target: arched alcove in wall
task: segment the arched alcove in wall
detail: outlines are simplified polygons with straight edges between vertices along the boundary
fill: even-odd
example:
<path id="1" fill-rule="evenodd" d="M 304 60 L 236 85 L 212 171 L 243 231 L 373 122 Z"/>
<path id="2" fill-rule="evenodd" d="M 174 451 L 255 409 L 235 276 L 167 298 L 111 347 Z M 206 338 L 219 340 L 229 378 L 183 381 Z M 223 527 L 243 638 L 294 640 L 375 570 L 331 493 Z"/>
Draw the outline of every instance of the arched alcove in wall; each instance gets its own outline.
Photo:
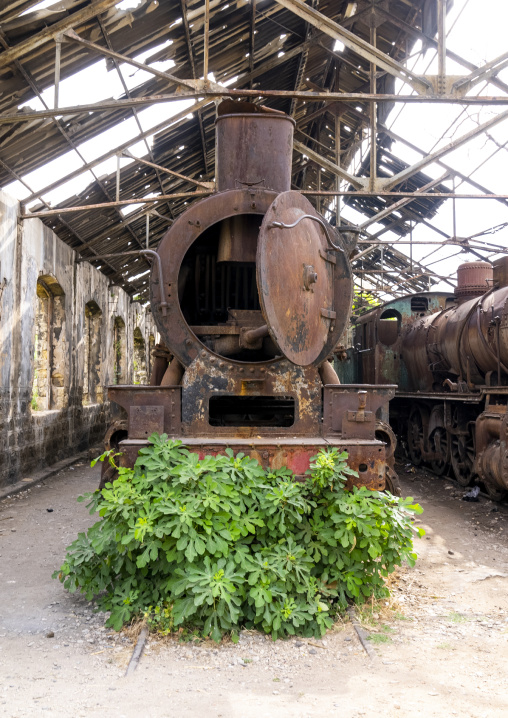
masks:
<path id="1" fill-rule="evenodd" d="M 85 325 L 84 340 L 85 350 L 84 373 L 83 398 L 83 404 L 90 404 L 97 403 L 102 401 L 102 388 L 100 380 L 101 374 L 101 335 L 102 311 L 95 301 L 91 300 L 85 306 Z"/>
<path id="2" fill-rule="evenodd" d="M 113 354 L 113 384 L 127 384 L 127 360 L 126 331 L 125 322 L 122 317 L 117 316 L 114 321 Z"/>
<path id="3" fill-rule="evenodd" d="M 50 275 L 42 275 L 38 278 L 36 287 L 37 305 L 34 324 L 35 328 L 33 359 L 33 372 L 31 406 L 33 411 L 43 411 L 62 408 L 66 401 L 64 382 L 65 370 L 65 295 L 63 289 L 55 278 Z"/>
<path id="4" fill-rule="evenodd" d="M 147 367 L 145 341 L 139 327 L 135 327 L 133 335 L 133 384 L 147 384 L 148 382 Z"/>

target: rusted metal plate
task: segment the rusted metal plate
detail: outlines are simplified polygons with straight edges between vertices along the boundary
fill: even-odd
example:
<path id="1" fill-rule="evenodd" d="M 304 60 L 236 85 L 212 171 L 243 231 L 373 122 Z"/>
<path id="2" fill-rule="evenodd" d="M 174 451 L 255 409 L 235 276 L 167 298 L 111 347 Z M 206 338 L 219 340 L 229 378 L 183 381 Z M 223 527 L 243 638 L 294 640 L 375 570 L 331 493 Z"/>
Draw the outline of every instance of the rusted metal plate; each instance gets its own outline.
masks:
<path id="1" fill-rule="evenodd" d="M 164 387 L 143 385 L 127 385 L 123 386 L 113 386 L 107 388 L 108 399 L 123 407 L 129 414 L 129 437 L 134 438 L 132 432 L 132 408 L 163 407 L 163 424 L 160 433 L 164 432 L 170 436 L 174 436 L 181 433 L 181 387 L 169 386 Z M 154 429 L 145 435 L 145 429 L 141 429 L 140 439 L 160 429 Z"/>
<path id="2" fill-rule="evenodd" d="M 161 434 L 164 432 L 164 406 L 131 406 L 129 413 L 129 437 L 138 439 L 150 437 L 155 432 Z"/>
<path id="3" fill-rule="evenodd" d="M 261 307 L 272 337 L 286 358 L 299 366 L 308 366 L 316 360 L 327 343 L 330 328 L 336 317 L 336 309 L 334 305 L 334 264 L 323 258 L 329 248 L 322 219 L 316 212 L 308 200 L 297 192 L 289 191 L 279 195 L 269 208 L 263 220 L 259 236 L 257 256 L 257 280 Z"/>
<path id="4" fill-rule="evenodd" d="M 376 430 L 376 414 L 381 412 L 395 393 L 396 385 L 342 385 L 332 387 L 326 386 L 324 390 L 323 403 L 323 432 L 324 436 L 340 434 L 343 439 L 374 439 Z"/>
<path id="5" fill-rule="evenodd" d="M 187 369 L 182 381 L 182 432 L 186 437 L 227 435 L 233 438 L 264 435 L 321 437 L 322 384 L 317 369 L 313 367 L 298 367 L 284 359 L 252 365 L 222 359 L 203 349 L 197 358 Z M 243 398 L 256 396 L 267 399 L 267 405 L 272 400 L 293 398 L 294 402 L 294 421 L 290 424 L 284 422 L 268 426 L 264 412 L 258 413 L 259 423 L 254 412 L 244 426 L 226 421 L 222 425 L 210 422 L 210 401 L 217 397 Z"/>
<path id="6" fill-rule="evenodd" d="M 359 476 L 349 476 L 346 486 L 349 490 L 354 486 L 364 486 L 372 490 L 383 490 L 385 486 L 385 445 L 378 441 L 347 441 L 337 440 L 329 441 L 317 438 L 306 440 L 277 439 L 277 442 L 264 439 L 232 440 L 225 439 L 213 440 L 207 437 L 198 437 L 191 439 L 186 439 L 185 444 L 191 452 L 198 453 L 200 458 L 209 455 L 223 454 L 227 448 L 231 448 L 235 454 L 242 453 L 258 460 L 265 469 L 278 469 L 285 466 L 292 470 L 297 478 L 303 477 L 309 468 L 311 459 L 320 449 L 336 447 L 340 451 L 348 450 L 348 464 Z M 149 442 L 129 439 L 121 442 L 120 447 L 122 454 L 120 461 L 121 466 L 133 468 L 140 448 L 146 447 Z"/>

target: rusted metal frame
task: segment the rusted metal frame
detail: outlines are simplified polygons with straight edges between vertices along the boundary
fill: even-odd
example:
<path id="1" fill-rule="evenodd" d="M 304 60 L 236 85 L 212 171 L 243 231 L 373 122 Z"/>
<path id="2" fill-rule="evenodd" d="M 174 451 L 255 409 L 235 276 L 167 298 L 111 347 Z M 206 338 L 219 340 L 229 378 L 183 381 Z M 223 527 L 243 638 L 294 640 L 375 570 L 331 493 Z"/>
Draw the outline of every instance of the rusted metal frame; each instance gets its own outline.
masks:
<path id="1" fill-rule="evenodd" d="M 397 17 L 396 15 L 383 9 L 382 7 L 378 7 L 376 11 L 382 14 L 386 19 L 386 21 L 398 28 L 405 33 L 411 35 L 414 39 L 419 40 L 428 45 L 434 49 L 438 50 L 438 42 L 433 38 L 425 34 L 420 30 Z M 446 57 L 461 65 L 471 71 L 475 71 L 481 69 L 473 63 L 467 60 L 456 53 L 446 48 Z M 490 82 L 502 90 L 508 92 L 508 85 L 497 78 L 493 77 Z"/>
<path id="2" fill-rule="evenodd" d="M 312 102 L 339 102 L 358 103 L 373 102 L 450 104 L 508 106 L 508 96 L 475 96 L 459 97 L 452 95 L 430 95 L 426 96 L 412 95 L 382 94 L 372 95 L 365 93 L 322 93 L 302 91 L 253 90 L 224 88 L 216 85 L 208 89 L 161 95 L 151 95 L 121 100 L 107 100 L 96 103 L 27 112 L 0 115 L 0 124 L 13 124 L 69 115 L 85 114 L 95 112 L 114 111 L 186 99 L 206 98 L 206 104 L 213 99 L 223 97 L 260 99 L 264 98 L 283 99 L 294 98 Z M 193 111 L 190 107 L 189 112 Z"/>
<path id="3" fill-rule="evenodd" d="M 209 35 L 210 13 L 210 5 L 209 0 L 204 0 L 204 16 L 205 14 L 203 32 L 204 36 L 203 57 L 203 73 L 204 81 L 206 82 L 208 77 L 209 55 Z"/>
<path id="4" fill-rule="evenodd" d="M 193 79 L 197 79 L 197 75 L 193 48 L 190 37 L 190 30 L 187 15 L 187 0 L 180 0 L 180 4 L 182 20 L 186 42 L 188 55 Z M 197 114 L 202 146 L 204 169 L 205 167 L 205 173 L 208 174 L 208 166 L 206 142 L 202 115 L 201 110 L 197 110 Z"/>
<path id="5" fill-rule="evenodd" d="M 295 85 L 295 90 L 299 89 L 306 66 L 308 57 L 308 46 L 301 52 L 296 74 Z M 297 98 L 293 98 L 291 101 L 289 115 L 293 117 L 296 109 Z"/>
<path id="6" fill-rule="evenodd" d="M 291 11 L 334 39 L 339 40 L 348 48 L 369 62 L 373 63 L 407 83 L 418 93 L 424 94 L 431 89 L 431 83 L 424 78 L 410 71 L 402 64 L 335 22 L 325 15 L 314 9 L 300 0 L 274 0 L 279 4 Z"/>
<path id="7" fill-rule="evenodd" d="M 65 183 L 109 159 L 131 146 L 151 135 L 155 134 L 176 124 L 182 120 L 190 113 L 210 102 L 211 100 L 207 99 L 196 103 L 191 107 L 164 121 L 135 137 L 125 142 L 108 152 L 68 174 L 40 190 L 40 194 L 44 194 L 55 189 Z M 38 198 L 39 194 L 35 193 L 23 200 L 22 204 L 27 204 Z"/>
<path id="8" fill-rule="evenodd" d="M 128 150 L 125 150 L 121 153 L 125 156 L 147 166 L 154 168 L 160 171 L 176 177 L 190 183 L 205 189 L 206 190 L 210 190 L 210 186 L 200 181 L 174 171 L 157 164 L 137 157 L 131 154 Z"/>
<path id="9" fill-rule="evenodd" d="M 373 248 L 380 246 L 385 246 L 390 248 L 399 245 L 438 245 L 444 248 L 448 246 L 459 246 L 467 250 L 471 247 L 485 251 L 489 251 L 492 253 L 508 253 L 508 248 L 493 249 L 489 249 L 481 245 L 471 244 L 464 245 L 459 239 L 455 240 L 450 237 L 447 241 L 441 242 L 437 240 L 420 240 L 402 239 L 398 239 L 391 242 L 385 240 L 381 241 L 377 240 L 359 240 L 357 244 L 359 245 L 368 244 Z M 360 255 L 355 255 L 352 259 L 353 261 L 359 258 Z"/>
<path id="10" fill-rule="evenodd" d="M 437 15 L 438 37 L 438 46 L 437 50 L 438 58 L 438 91 L 443 94 L 445 90 L 446 64 L 446 9 L 445 4 L 446 0 L 437 0 Z"/>
<path id="11" fill-rule="evenodd" d="M 448 172 L 451 176 L 455 176 L 475 187 L 483 193 L 493 195 L 486 187 L 474 181 L 468 176 L 464 175 L 455 169 L 441 161 L 437 159 L 436 163 Z M 378 130 L 383 133 L 389 136 L 393 139 L 400 142 L 411 149 L 417 152 L 423 156 L 427 156 L 428 153 L 410 142 L 401 136 L 395 133 L 384 125 L 378 125 Z M 368 126 L 369 119 L 368 115 L 364 115 L 354 108 L 350 108 L 348 111 L 357 117 Z M 494 199 L 499 199 L 499 195 L 494 195 Z M 499 200 L 504 203 L 504 199 Z M 495 152 L 499 151 L 498 147 Z M 475 169 L 479 169 L 480 165 Z"/>
<path id="12" fill-rule="evenodd" d="M 89 50 L 133 66 L 179 86 L 183 86 L 192 90 L 196 89 L 196 84 L 193 80 L 180 79 L 170 73 L 155 69 L 144 63 L 138 62 L 130 57 L 107 48 L 87 40 L 78 35 L 74 30 L 71 29 L 63 34 L 64 39 L 77 43 Z"/>
<path id="13" fill-rule="evenodd" d="M 117 156 L 116 177 L 116 186 L 115 199 L 117 202 L 120 201 L 120 196 L 121 174 L 121 166 L 120 162 L 121 158 L 120 152 Z"/>
<path id="14" fill-rule="evenodd" d="M 251 0 L 250 25 L 249 53 L 249 72 L 252 74 L 254 68 L 255 42 L 255 35 L 256 13 L 256 0 Z M 252 90 L 253 81 L 251 77 L 249 84 Z"/>
<path id="15" fill-rule="evenodd" d="M 132 223 L 140 219 L 148 213 L 155 215 L 168 222 L 172 223 L 174 220 L 158 213 L 150 203 L 148 208 L 143 208 L 139 211 L 134 213 L 127 217 L 124 217 L 122 222 L 114 227 L 110 227 L 98 234 L 93 236 L 92 239 L 88 240 L 74 250 L 81 252 L 108 237 L 116 230 L 123 230 L 124 226 Z M 116 239 L 120 239 L 119 235 Z"/>
<path id="16" fill-rule="evenodd" d="M 388 206 L 372 217 L 368 218 L 365 222 L 360 225 L 360 228 L 363 229 L 376 222 L 388 216 L 393 212 L 409 204 L 414 198 L 404 198 Z M 441 184 L 443 182 L 449 177 L 449 173 L 447 172 L 437 179 L 428 182 L 420 190 L 416 190 L 413 197 L 416 199 L 429 189 L 437 184 Z"/>
<path id="17" fill-rule="evenodd" d="M 11 176 L 22 184 L 32 193 L 32 189 L 20 175 L 9 167 L 4 161 L 0 159 L 0 164 Z M 78 239 L 78 241 L 83 242 L 77 231 L 70 225 L 56 212 L 57 219 L 67 228 L 70 233 Z M 109 262 L 105 262 L 115 274 L 111 276 L 115 277 L 120 274 L 120 270 Z M 40 201 L 47 207 L 49 207 L 48 203 L 41 197 L 39 197 Z M 135 290 L 134 284 L 130 286 Z M 20 220 L 24 216 L 20 215 Z M 126 284 L 131 284 L 127 280 Z"/>
<path id="18" fill-rule="evenodd" d="M 340 114 L 336 113 L 334 125 L 335 135 L 335 162 L 337 166 L 341 167 L 341 145 L 340 122 Z M 341 225 L 341 213 L 340 196 L 337 194 L 335 206 L 335 223 L 337 227 Z M 340 62 L 336 67 L 335 89 L 338 90 L 340 75 Z M 337 192 L 340 190 L 340 177 L 336 175 L 335 182 L 335 188 Z"/>
<path id="19" fill-rule="evenodd" d="M 102 203 L 69 207 L 65 207 L 39 212 L 26 212 L 20 215 L 22 219 L 26 219 L 36 217 L 45 217 L 55 215 L 61 213 L 70 213 L 104 208 L 119 207 L 135 204 L 149 204 L 179 198 L 197 198 L 201 196 L 208 196 L 214 192 L 211 190 L 207 191 L 178 193 L 145 198 L 131 198 L 127 200 L 113 201 Z"/>
<path id="20" fill-rule="evenodd" d="M 61 56 L 62 36 L 58 35 L 55 39 L 55 69 L 54 76 L 55 74 L 54 87 L 54 108 L 58 108 L 59 102 L 59 88 L 60 82 L 61 60 Z"/>
<path id="21" fill-rule="evenodd" d="M 38 4 L 41 0 L 11 0 L 11 2 L 4 0 L 3 6 L 0 9 L 0 14 L 1 22 L 5 23 L 17 18 L 24 12 L 28 11 L 33 6 Z"/>
<path id="22" fill-rule="evenodd" d="M 452 86 L 452 91 L 459 92 L 464 95 L 471 90 L 474 86 L 483 81 L 489 82 L 508 65 L 508 52 L 503 54 L 474 71 L 469 76 L 456 80 Z"/>
<path id="23" fill-rule="evenodd" d="M 306 133 L 301 129 L 298 127 L 295 128 L 295 133 L 298 133 L 302 135 L 305 139 L 309 140 L 315 144 L 322 148 L 326 151 L 330 151 L 330 147 L 324 144 L 315 138 L 312 137 Z"/>
<path id="24" fill-rule="evenodd" d="M 378 183 L 381 188 L 385 189 L 389 189 L 405 181 L 425 167 L 465 144 L 470 140 L 490 129 L 508 118 L 508 111 L 504 111 L 495 117 L 463 135 L 436 151 L 422 158 L 422 159 L 390 178 L 381 180 Z"/>
<path id="25" fill-rule="evenodd" d="M 126 96 L 130 98 L 131 95 L 122 73 L 117 59 L 113 58 L 113 62 L 118 76 L 125 92 Z M 111 41 L 103 22 L 99 16 L 97 16 L 97 21 L 100 27 L 104 39 L 107 45 L 109 50 L 113 50 Z M 143 131 L 136 108 L 132 108 L 132 113 L 141 134 Z M 150 158 L 152 162 L 156 162 L 151 148 L 145 137 L 144 143 Z M 165 191 L 159 171 L 156 168 L 155 172 L 162 195 Z M 168 211 L 172 214 L 171 206 L 168 203 Z M 119 196 L 116 196 L 116 200 L 119 201 Z"/>
<path id="26" fill-rule="evenodd" d="M 4 67 L 11 64 L 31 51 L 45 44 L 50 41 L 58 35 L 64 33 L 76 26 L 91 19 L 97 15 L 106 11 L 117 4 L 119 0 L 97 0 L 84 8 L 53 24 L 36 34 L 24 40 L 0 54 L 0 67 Z"/>
<path id="27" fill-rule="evenodd" d="M 24 68 L 21 62 L 17 60 L 13 63 L 26 80 L 31 88 L 43 104 L 47 107 L 46 103 L 34 80 Z M 53 121 L 58 130 L 65 140 L 76 153 L 82 162 L 86 164 L 85 158 L 83 156 L 77 146 L 60 123 L 58 119 L 54 116 Z M 109 194 L 104 185 L 91 169 L 90 170 L 96 183 L 101 189 L 108 200 L 111 199 Z M 128 230 L 136 242 L 141 246 L 141 244 L 137 236 L 129 226 Z M 50 206 L 41 198 L 45 192 L 42 190 L 35 195 L 48 207 Z M 3 47 L 8 46 L 5 36 L 2 32 L 1 40 Z M 26 206 L 29 200 L 26 198 L 22 204 Z M 74 232 L 69 227 L 69 231 Z M 54 97 L 57 101 L 57 96 Z M 34 194 L 31 188 L 30 191 Z"/>
<path id="28" fill-rule="evenodd" d="M 393 257 L 402 262 L 403 268 L 398 268 L 399 273 L 403 274 L 408 272 L 407 264 L 408 262 L 408 257 L 400 252 L 394 247 L 394 242 L 387 243 L 392 251 Z M 413 267 L 424 274 L 427 272 L 427 268 L 419 262 L 413 261 Z M 364 230 L 364 233 L 369 239 L 359 242 L 359 244 L 368 243 L 372 244 L 374 237 Z M 364 252 L 359 255 L 359 257 L 363 257 L 376 247 L 368 247 Z M 447 278 L 443 278 L 449 285 L 454 287 L 453 283 Z M 351 261 L 355 261 L 358 257 L 353 257 Z M 362 267 L 363 269 L 363 262 Z"/>
<path id="29" fill-rule="evenodd" d="M 493 193 L 487 188 L 474 180 L 472 178 L 465 175 L 438 159 L 435 163 L 446 170 L 452 175 L 457 177 L 474 187 L 486 195 L 487 195 L 504 203 L 507 201 L 502 197 L 504 196 Z M 390 136 L 395 140 L 400 142 L 411 149 L 417 152 L 423 156 L 426 155 L 425 151 L 384 126 L 382 126 L 382 132 Z M 497 152 L 501 148 L 497 148 L 496 151 Z M 478 169 L 480 166 L 475 169 Z"/>
<path id="30" fill-rule="evenodd" d="M 151 204 L 173 199 L 188 198 L 196 199 L 202 196 L 208 196 L 214 193 L 213 190 L 197 192 L 186 192 L 142 198 L 131 198 L 127 200 L 114 201 L 94 204 L 55 208 L 48 210 L 33 212 L 25 212 L 20 215 L 20 219 L 28 219 L 36 217 L 46 217 L 64 213 L 69 213 L 138 204 Z M 341 196 L 382 197 L 407 197 L 410 201 L 422 198 L 442 198 L 446 199 L 454 197 L 458 199 L 508 199 L 508 195 L 490 195 L 439 193 L 377 192 L 359 191 L 355 192 L 347 191 L 322 191 L 309 190 L 301 191 L 301 195 L 310 196 L 332 197 Z M 135 217 L 131 218 L 123 218 L 122 226 L 131 223 L 145 214 L 149 210 L 144 210 Z M 419 219 L 419 221 L 443 236 L 448 238 L 448 235 L 424 220 Z M 114 228 L 109 227 L 104 236 L 110 235 Z M 168 222 L 173 219 L 164 217 Z M 92 241 L 98 241 L 98 236 Z"/>
<path id="31" fill-rule="evenodd" d="M 159 286 L 160 300 L 159 304 L 162 308 L 163 315 L 166 315 L 168 304 L 165 300 L 163 292 L 163 276 L 161 259 L 159 254 L 154 250 L 146 248 L 138 250 L 131 250 L 118 253 L 111 253 L 99 254 L 95 257 L 90 258 L 84 257 L 79 257 L 76 259 L 76 263 L 80 263 L 84 261 L 91 261 L 100 260 L 113 257 L 123 257 L 128 255 L 147 256 L 152 257 L 157 267 L 157 273 Z"/>
<path id="32" fill-rule="evenodd" d="M 14 65 L 24 78 L 45 107 L 48 107 L 35 81 L 28 72 L 24 69 L 23 65 L 19 60 L 15 60 Z M 60 133 L 71 147 L 75 151 L 82 162 L 85 163 L 85 159 L 58 119 L 54 117 L 53 121 Z M 92 171 L 95 180 L 102 190 L 107 198 L 110 199 L 109 195 L 105 190 L 104 186 Z M 42 190 L 35 194 L 45 206 L 49 208 L 49 205 L 42 199 L 42 195 L 46 193 Z M 8 48 L 8 44 L 4 34 L 0 33 L 0 41 L 3 46 Z M 59 217 L 60 221 L 76 236 L 78 236 L 70 226 Z M 139 240 L 129 227 L 130 232 L 139 245 Z M 24 183 L 33 195 L 33 190 Z M 116 269 L 111 265 L 110 266 L 116 271 Z"/>
<path id="33" fill-rule="evenodd" d="M 377 184 L 377 103 L 370 103 L 370 161 L 369 188 L 373 191 Z M 370 62 L 370 90 L 371 94 L 377 94 L 376 71 L 376 66 L 375 62 Z M 375 27 L 371 24 L 370 31 L 370 43 L 375 49 L 377 41 L 377 32 Z"/>
<path id="34" fill-rule="evenodd" d="M 239 74 L 238 77 L 237 84 L 247 83 L 247 82 L 251 83 L 253 79 L 270 71 L 282 64 L 294 58 L 308 48 L 309 42 L 302 42 L 301 44 L 293 48 L 280 57 L 276 55 L 271 58 L 247 73 Z"/>
<path id="35" fill-rule="evenodd" d="M 305 155 L 310 159 L 336 175 L 347 181 L 358 189 L 366 189 L 368 181 L 351 174 L 337 165 L 300 142 L 295 140 L 293 146 L 295 150 Z"/>

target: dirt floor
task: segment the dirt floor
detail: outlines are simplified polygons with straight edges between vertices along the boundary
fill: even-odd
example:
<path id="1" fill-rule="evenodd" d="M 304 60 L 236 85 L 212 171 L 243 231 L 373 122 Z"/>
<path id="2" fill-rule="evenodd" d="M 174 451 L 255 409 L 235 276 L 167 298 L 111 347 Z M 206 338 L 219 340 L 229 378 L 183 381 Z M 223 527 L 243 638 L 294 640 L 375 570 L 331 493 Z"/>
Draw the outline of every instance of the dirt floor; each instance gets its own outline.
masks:
<path id="1" fill-rule="evenodd" d="M 27 491 L 0 502 L 0 716 L 23 718 L 27 716 L 140 718 L 190 716 L 237 718 L 336 716 L 342 718 L 391 716 L 486 717 L 508 715 L 508 506 L 499 506 L 482 496 L 477 504 L 461 501 L 464 492 L 447 480 L 399 467 L 404 493 L 415 497 L 425 509 L 419 521 L 428 534 L 416 544 L 420 558 L 414 569 L 403 569 L 393 581 L 393 600 L 361 612 L 360 618 L 370 633 L 374 659 L 368 657 L 349 621 L 340 624 L 321 641 L 301 639 L 274 642 L 257 634 L 244 631 L 238 644 L 193 646 L 166 639 L 164 643 L 150 640 L 136 671 L 125 678 L 125 671 L 134 647 L 131 639 L 104 628 L 104 615 L 94 614 L 83 598 L 69 595 L 50 575 L 61 563 L 67 545 L 93 521 L 83 503 L 76 503 L 76 496 L 97 486 L 98 474 L 82 462 Z"/>

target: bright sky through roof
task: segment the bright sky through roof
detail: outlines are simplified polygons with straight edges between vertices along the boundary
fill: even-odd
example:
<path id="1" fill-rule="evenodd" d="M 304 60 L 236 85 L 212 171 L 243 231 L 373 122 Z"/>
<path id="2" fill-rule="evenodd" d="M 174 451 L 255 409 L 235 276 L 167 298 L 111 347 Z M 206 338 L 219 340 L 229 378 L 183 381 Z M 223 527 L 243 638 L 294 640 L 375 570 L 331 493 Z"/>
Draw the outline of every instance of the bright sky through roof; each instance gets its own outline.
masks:
<path id="1" fill-rule="evenodd" d="M 391 130 L 426 153 L 432 152 L 502 112 L 506 108 L 415 103 L 395 106 L 386 123 Z M 506 28 L 508 24 L 508 1 L 500 0 L 456 0 L 447 18 L 447 48 L 479 66 L 506 52 Z M 506 183 L 508 120 L 444 157 L 442 162 L 468 176 L 491 192 L 508 194 Z M 60 106 L 97 102 L 125 94 L 116 70 L 107 71 L 104 58 L 60 83 Z M 455 204 L 457 236 L 467 237 L 508 221 L 507 207 L 497 200 L 457 200 Z M 140 134 L 135 119 L 131 117 L 97 136 L 80 144 L 79 149 L 87 163 Z M 431 267 L 440 276 L 452 277 L 460 263 L 477 259 L 473 254 L 457 253 L 457 247 L 422 246 L 414 245 L 412 258 L 426 263 L 440 260 Z M 83 165 L 76 152 L 71 151 L 23 177 L 32 190 L 36 191 Z M 412 234 L 415 241 L 441 241 L 453 234 L 453 203 L 448 199 L 430 221 L 442 234 L 422 224 L 416 226 Z M 193 99 L 157 105 L 137 111 L 144 132 L 193 104 Z M 45 200 L 54 205 L 85 190 L 93 180 L 92 174 L 87 172 L 44 196 Z M 408 67 L 420 74 L 435 74 L 437 70 L 436 52 L 431 48 L 421 55 L 419 44 L 413 48 Z M 130 90 L 150 80 L 152 75 L 121 63 L 122 74 Z M 411 165 L 423 154 L 396 140 L 389 151 Z M 508 228 L 479 238 L 508 247 Z M 31 192 L 21 183 L 16 181 L 5 187 L 6 191 L 20 199 L 27 197 Z M 94 168 L 96 176 L 115 173 L 117 159 L 113 157 Z M 347 207 L 343 211 L 343 222 L 363 223 L 367 217 Z M 472 91 L 481 94 L 503 94 L 502 89 L 483 82 Z M 440 178 L 446 172 L 442 165 L 433 163 L 422 170 L 432 178 Z M 447 59 L 447 74 L 467 75 L 470 70 Z M 469 183 L 457 178 L 456 191 L 466 193 L 482 193 Z M 144 61 L 169 45 L 169 41 L 136 56 L 137 61 Z M 130 148 L 133 154 L 142 157 L 148 154 L 143 140 Z M 151 64 L 155 68 L 168 71 L 175 64 L 170 60 Z M 138 0 L 125 0 L 116 7 L 127 10 L 137 7 Z M 42 94 L 46 103 L 52 108 L 54 88 L 50 87 Z M 389 231 L 380 236 L 382 240 L 396 242 L 398 235 Z M 53 5 L 55 0 L 47 0 L 31 8 L 30 12 Z M 42 109 L 42 103 L 36 97 L 25 104 L 34 109 Z M 410 94 L 410 88 L 397 80 L 395 91 Z M 369 146 L 366 139 L 356 159 L 357 166 Z M 372 233 L 384 229 L 380 223 L 367 228 Z M 138 208 L 138 204 L 122 208 L 126 215 Z M 405 255 L 409 254 L 408 244 L 402 244 L 397 247 Z M 498 75 L 508 83 L 508 69 Z M 340 43 L 335 43 L 336 53 L 344 50 Z M 439 289 L 450 289 L 449 285 L 440 282 Z M 451 189 L 453 185 L 450 179 L 445 184 Z M 124 159 L 122 168 L 132 161 Z"/>

